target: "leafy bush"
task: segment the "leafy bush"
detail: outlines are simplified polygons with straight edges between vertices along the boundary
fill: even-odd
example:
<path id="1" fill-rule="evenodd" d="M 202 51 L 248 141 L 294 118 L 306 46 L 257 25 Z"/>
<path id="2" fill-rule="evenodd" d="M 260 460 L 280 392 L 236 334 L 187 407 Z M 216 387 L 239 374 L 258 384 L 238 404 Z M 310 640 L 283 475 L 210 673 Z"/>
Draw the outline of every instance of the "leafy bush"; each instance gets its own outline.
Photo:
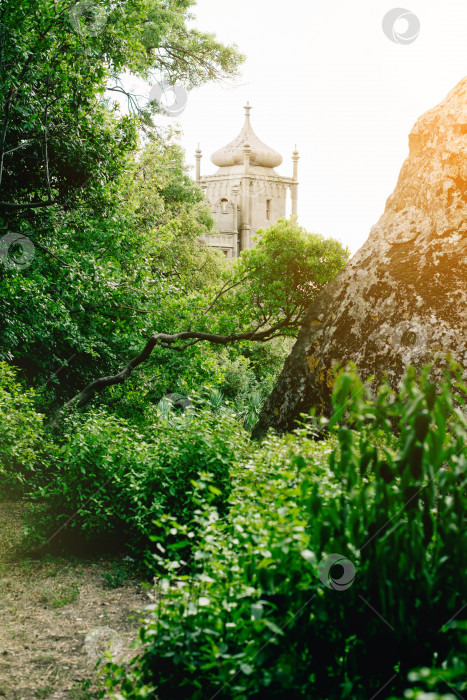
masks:
<path id="1" fill-rule="evenodd" d="M 30 539 L 43 541 L 66 525 L 60 532 L 59 540 L 68 542 L 71 534 L 73 540 L 107 544 L 113 541 L 143 546 L 154 529 L 153 520 L 169 512 L 184 523 L 192 517 L 195 504 L 193 499 L 194 483 L 204 473 L 209 474 L 216 493 L 215 506 L 221 506 L 230 491 L 230 464 L 245 447 L 245 436 L 238 423 L 227 415 L 215 416 L 205 409 L 181 415 L 167 414 L 144 432 L 138 432 L 126 421 L 101 413 L 90 413 L 82 418 L 71 417 L 64 427 L 68 435 L 61 448 L 54 481 L 38 491 L 37 498 L 45 502 L 37 506 L 29 525 Z"/>
<path id="2" fill-rule="evenodd" d="M 168 395 L 177 394 L 194 397 L 201 395 L 208 399 L 218 392 L 223 396 L 220 402 L 224 408 L 230 407 L 247 430 L 252 430 L 265 400 L 272 390 L 290 349 L 290 339 L 276 338 L 271 343 L 263 344 L 243 342 L 231 347 L 204 345 L 195 346 L 184 353 L 175 353 L 159 348 L 152 361 L 124 384 L 111 387 L 105 392 L 96 397 L 94 405 L 108 413 L 126 420 L 141 430 L 156 417 L 155 407 Z M 217 408 L 211 401 L 212 409 Z"/>
<path id="3" fill-rule="evenodd" d="M 189 562 L 170 536 L 177 528 L 167 521 L 165 535 L 160 535 L 159 578 L 153 605 L 140 632 L 144 652 L 128 666 L 107 665 L 107 683 L 116 698 L 157 697 L 198 698 L 302 697 L 367 699 L 380 692 L 401 694 L 407 687 L 406 677 L 411 668 L 452 663 L 459 647 L 458 631 L 447 623 L 462 610 L 467 582 L 465 510 L 467 503 L 466 416 L 461 410 L 466 392 L 457 373 L 448 371 L 439 392 L 429 380 L 428 369 L 418 380 L 410 369 L 397 395 L 383 384 L 374 399 L 352 370 L 340 374 L 334 388 L 334 416 L 329 425 L 333 437 L 319 444 L 306 437 L 307 428 L 281 439 L 270 435 L 253 456 L 234 470 L 228 515 L 222 519 L 207 503 L 194 516 L 204 535 Z M 191 525 L 177 526 L 182 539 L 190 533 Z"/>
<path id="4" fill-rule="evenodd" d="M 424 667 L 413 670 L 407 675 L 410 682 L 417 684 L 405 691 L 403 699 L 392 697 L 388 700 L 454 700 L 465 697 L 467 689 L 467 622 L 451 620 L 445 629 L 458 629 L 461 634 L 461 643 L 459 647 L 449 660 L 444 662 L 441 668 L 431 668 Z"/>
<path id="5" fill-rule="evenodd" d="M 35 410 L 35 394 L 33 390 L 25 391 L 21 385 L 16 381 L 16 370 L 6 363 L 0 361 L 0 495 L 18 495 L 24 492 L 40 479 L 46 464 L 46 453 L 48 446 L 45 437 L 43 425 L 43 416 Z"/>

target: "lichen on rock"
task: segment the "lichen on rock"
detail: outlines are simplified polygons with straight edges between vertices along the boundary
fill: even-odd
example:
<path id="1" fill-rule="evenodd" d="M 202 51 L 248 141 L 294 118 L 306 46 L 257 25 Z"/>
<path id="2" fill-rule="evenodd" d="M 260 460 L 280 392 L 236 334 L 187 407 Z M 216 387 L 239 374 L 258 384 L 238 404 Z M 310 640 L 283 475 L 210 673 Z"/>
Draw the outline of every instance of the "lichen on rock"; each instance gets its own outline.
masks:
<path id="1" fill-rule="evenodd" d="M 315 300 L 308 312 L 305 325 L 263 410 L 253 435 L 259 438 L 270 426 L 281 432 L 292 429 L 300 415 L 314 408 L 329 414 L 334 366 L 355 363 L 362 378 L 386 376 L 395 388 L 409 364 L 419 367 L 432 362 L 435 375 L 440 373 L 448 353 L 463 367 L 467 368 L 467 77 L 436 107 L 430 110 L 417 121 L 409 137 L 409 155 L 402 167 L 394 193 L 388 198 L 384 213 L 370 232 L 369 238 L 348 264 Z"/>

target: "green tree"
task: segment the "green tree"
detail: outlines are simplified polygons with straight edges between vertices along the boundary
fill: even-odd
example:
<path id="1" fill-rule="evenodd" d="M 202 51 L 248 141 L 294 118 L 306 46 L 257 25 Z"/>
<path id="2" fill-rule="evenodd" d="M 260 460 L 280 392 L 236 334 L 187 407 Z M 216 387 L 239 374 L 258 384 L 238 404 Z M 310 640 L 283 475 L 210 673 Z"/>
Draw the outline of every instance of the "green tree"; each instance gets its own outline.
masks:
<path id="1" fill-rule="evenodd" d="M 213 223 L 199 188 L 188 178 L 181 151 L 169 134 L 166 139 L 151 126 L 150 117 L 157 109 L 157 104 L 141 104 L 136 96 L 127 94 L 131 110 L 124 116 L 107 99 L 108 90 L 125 91 L 120 78 L 124 70 L 147 79 L 181 80 L 187 88 L 211 79 L 234 76 L 242 59 L 234 47 L 221 46 L 213 37 L 188 28 L 191 0 L 101 0 L 77 21 L 81 3 L 59 0 L 55 3 L 5 0 L 0 10 L 1 71 L 0 195 L 4 207 L 0 225 L 29 237 L 36 249 L 35 264 L 22 271 L 0 268 L 0 311 L 6 322 L 0 330 L 0 358 L 26 368 L 35 382 L 49 388 L 60 381 L 57 404 L 66 401 L 85 385 L 86 402 L 102 384 L 91 380 L 105 373 L 105 386 L 118 384 L 154 352 L 155 363 L 166 363 L 173 376 L 188 359 L 203 375 L 216 372 L 216 354 L 198 347 L 204 339 L 213 347 L 295 335 L 309 300 L 344 263 L 347 255 L 340 245 L 306 235 L 294 224 L 283 222 L 261 237 L 259 244 L 235 268 L 199 242 Z M 113 374 L 118 358 L 137 354 L 143 338 L 149 338 L 145 349 L 117 375 Z M 142 130 L 148 139 L 143 149 L 138 136 Z"/>
<path id="2" fill-rule="evenodd" d="M 188 28 L 192 0 L 97 0 L 83 13 L 83 3 L 76 0 L 3 0 L 0 11 L 0 197 L 5 223 L 19 225 L 29 211 L 58 206 L 68 208 L 85 192 L 87 201 L 94 198 L 98 203 L 106 184 L 119 173 L 128 150 L 135 147 L 136 126 L 141 127 L 158 108 L 157 102 L 149 104 L 126 92 L 136 116 L 119 115 L 110 107 L 106 91 L 122 92 L 121 75 L 126 71 L 149 80 L 181 81 L 188 89 L 209 80 L 220 79 L 235 75 L 243 58 L 234 47 L 223 46 L 213 36 Z"/>
<path id="3" fill-rule="evenodd" d="M 7 232 L 18 232 L 34 243 L 35 251 L 34 265 L 20 271 L 0 265 L 0 358 L 26 369 L 30 381 L 49 389 L 60 381 L 59 403 L 92 378 L 88 370 L 105 372 L 149 330 L 147 322 L 151 309 L 159 306 L 162 286 L 173 284 L 170 251 L 178 248 L 177 264 L 189 267 L 200 247 L 195 241 L 212 223 L 199 191 L 186 175 L 182 154 L 169 133 L 161 135 L 149 120 L 159 107 L 128 95 L 134 110 L 122 115 L 108 97 L 112 90 L 122 90 L 120 77 L 124 71 L 149 79 L 181 80 L 187 88 L 209 79 L 222 79 L 235 75 L 242 58 L 234 47 L 224 47 L 213 37 L 188 28 L 190 3 L 185 0 L 98 0 L 76 23 L 82 3 L 69 0 L 5 0 L 0 7 L 0 238 Z M 145 177 L 153 165 L 151 199 L 142 184 L 131 193 L 127 182 L 136 183 L 143 163 Z M 151 146 L 141 151 L 139 135 L 143 128 Z M 14 261 L 14 246 L 8 251 Z"/>
<path id="4" fill-rule="evenodd" d="M 183 286 L 179 288 L 180 295 L 169 303 L 172 319 L 178 328 L 166 326 L 171 314 L 165 314 L 165 329 L 155 333 L 148 339 L 143 349 L 116 374 L 95 379 L 67 404 L 85 406 L 95 394 L 110 386 L 124 383 L 136 368 L 148 361 L 156 347 L 182 353 L 203 341 L 223 346 L 243 341 L 266 342 L 274 338 L 295 336 L 302 325 L 307 308 L 311 301 L 347 262 L 349 253 L 338 241 L 307 232 L 293 220 L 281 219 L 267 230 L 258 232 L 258 242 L 255 248 L 244 252 L 237 263 L 222 272 L 220 289 L 215 290 L 212 285 L 190 294 Z"/>
<path id="5" fill-rule="evenodd" d="M 141 336 L 149 333 L 154 324 L 174 324 L 184 312 L 186 296 L 195 297 L 205 284 L 212 285 L 221 272 L 219 256 L 199 244 L 199 236 L 211 226 L 211 219 L 200 192 L 186 175 L 182 151 L 176 144 L 158 139 L 129 162 L 118 182 L 109 184 L 113 199 L 112 205 L 97 213 L 93 202 L 54 213 L 53 226 L 42 228 L 39 239 L 31 235 L 38 248 L 32 265 L 24 270 L 8 270 L 0 263 L 0 317 L 5 320 L 0 326 L 0 358 L 26 370 L 27 383 L 42 387 L 43 411 L 51 401 L 61 404 L 92 379 L 96 372 L 109 373 L 119 359 L 137 351 Z"/>

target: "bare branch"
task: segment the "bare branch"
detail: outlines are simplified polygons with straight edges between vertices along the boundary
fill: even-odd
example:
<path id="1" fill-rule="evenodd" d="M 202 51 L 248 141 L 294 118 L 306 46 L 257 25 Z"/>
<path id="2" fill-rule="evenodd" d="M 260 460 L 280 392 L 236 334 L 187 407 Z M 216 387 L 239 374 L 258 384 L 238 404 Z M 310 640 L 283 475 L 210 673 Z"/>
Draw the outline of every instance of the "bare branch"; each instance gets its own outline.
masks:
<path id="1" fill-rule="evenodd" d="M 40 202 L 20 203 L 16 203 L 0 202 L 0 206 L 8 208 L 17 209 L 24 209 L 45 207 L 52 206 L 59 204 L 59 201 L 38 201 Z"/>
<path id="2" fill-rule="evenodd" d="M 67 267 L 71 267 L 70 265 L 57 256 L 44 246 L 41 244 L 35 241 L 33 241 L 35 247 L 37 247 L 41 250 L 55 259 L 59 262 L 64 266 Z"/>
<path id="3" fill-rule="evenodd" d="M 26 141 L 15 147 L 10 149 L 10 150 L 4 152 L 4 155 L 7 155 L 25 147 L 33 143 L 33 139 L 29 139 L 31 140 Z"/>
<path id="4" fill-rule="evenodd" d="M 248 278 L 249 274 L 242 279 L 228 286 L 229 282 L 228 279 L 226 282 L 218 293 L 214 299 L 204 312 L 204 316 L 208 314 L 220 298 L 225 294 L 241 284 Z"/>
<path id="5" fill-rule="evenodd" d="M 50 78 L 48 76 L 46 82 L 47 82 L 46 101 L 44 117 L 44 155 L 47 187 L 48 199 L 50 201 L 52 200 L 50 183 L 49 160 L 48 155 L 48 151 L 47 130 L 48 126 L 47 122 L 48 118 L 48 110 L 49 106 L 48 101 L 50 82 Z"/>
<path id="6" fill-rule="evenodd" d="M 258 330 L 265 324 L 262 323 L 254 329 L 248 332 L 226 335 L 192 331 L 186 331 L 174 334 L 158 333 L 149 339 L 141 353 L 132 359 L 121 371 L 114 375 L 100 378 L 91 383 L 65 405 L 64 408 L 75 406 L 82 407 L 89 403 L 95 394 L 110 386 L 123 384 L 137 367 L 148 360 L 156 346 L 181 352 L 201 341 L 205 341 L 221 345 L 226 345 L 243 340 L 258 342 L 265 342 L 280 335 L 279 331 L 284 330 L 291 324 L 289 318 L 284 320 L 265 330 Z M 184 340 L 191 341 L 181 346 L 176 343 Z"/>
<path id="7" fill-rule="evenodd" d="M 2 128 L 0 139 L 0 187 L 2 180 L 3 174 L 3 170 L 5 151 L 5 145 L 7 132 L 8 128 L 9 118 L 10 111 L 12 98 L 15 91 L 15 88 L 12 87 L 9 91 L 6 97 L 5 102 L 5 115 L 3 123 Z"/>

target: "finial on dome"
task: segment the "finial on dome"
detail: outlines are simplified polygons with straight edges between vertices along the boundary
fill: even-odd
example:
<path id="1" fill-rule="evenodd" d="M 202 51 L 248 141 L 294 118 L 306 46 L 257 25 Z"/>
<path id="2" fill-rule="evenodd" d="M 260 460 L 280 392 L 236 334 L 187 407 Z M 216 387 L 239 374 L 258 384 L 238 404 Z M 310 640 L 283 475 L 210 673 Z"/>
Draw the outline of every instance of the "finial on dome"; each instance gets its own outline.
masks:
<path id="1" fill-rule="evenodd" d="M 197 154 L 201 154 L 202 152 L 200 147 L 200 143 L 198 143 L 196 151 Z"/>
<path id="2" fill-rule="evenodd" d="M 282 156 L 274 150 L 265 144 L 257 137 L 252 128 L 250 122 L 250 112 L 252 108 L 248 101 L 244 107 L 245 111 L 245 122 L 241 132 L 231 143 L 215 152 L 211 158 L 212 162 L 219 167 L 231 167 L 235 165 L 242 165 L 247 151 L 250 158 L 250 164 L 253 166 L 272 168 L 279 166 L 282 162 Z"/>

